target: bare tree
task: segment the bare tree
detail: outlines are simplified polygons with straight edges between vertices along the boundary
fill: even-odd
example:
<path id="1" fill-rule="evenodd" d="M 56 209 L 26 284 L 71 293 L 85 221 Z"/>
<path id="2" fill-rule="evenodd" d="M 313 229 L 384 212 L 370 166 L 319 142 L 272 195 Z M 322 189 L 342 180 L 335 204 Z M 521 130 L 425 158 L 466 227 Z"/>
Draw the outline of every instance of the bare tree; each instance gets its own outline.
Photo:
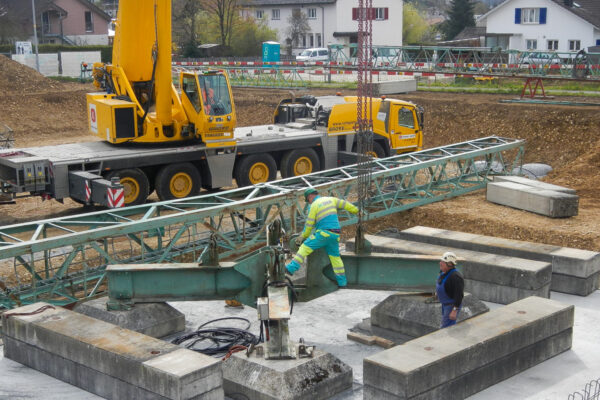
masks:
<path id="1" fill-rule="evenodd" d="M 297 47 L 299 46 L 299 39 L 307 33 L 311 31 L 307 16 L 301 9 L 293 9 L 291 15 L 287 20 L 289 25 L 287 29 L 287 33 L 289 41 L 291 42 L 292 46 Z"/>
<path id="2" fill-rule="evenodd" d="M 240 5 L 240 0 L 202 0 L 204 10 L 210 15 L 216 18 L 218 26 L 221 45 L 230 47 L 234 25 L 239 15 Z"/>
<path id="3" fill-rule="evenodd" d="M 198 55 L 198 49 L 197 47 L 200 43 L 198 28 L 198 17 L 203 8 L 201 0 L 173 0 L 173 30 L 178 42 L 182 48 L 183 55 L 189 57 L 193 57 Z"/>

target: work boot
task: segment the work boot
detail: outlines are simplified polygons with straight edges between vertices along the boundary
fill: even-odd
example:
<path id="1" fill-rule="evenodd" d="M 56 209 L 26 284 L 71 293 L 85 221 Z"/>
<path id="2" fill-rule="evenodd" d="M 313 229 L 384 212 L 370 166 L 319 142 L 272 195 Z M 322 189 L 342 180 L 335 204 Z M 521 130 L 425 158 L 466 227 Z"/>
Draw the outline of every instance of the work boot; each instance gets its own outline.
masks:
<path id="1" fill-rule="evenodd" d="M 336 279 L 339 287 L 342 288 L 346 287 L 347 285 L 347 279 L 345 275 L 345 274 L 343 275 L 336 275 Z"/>

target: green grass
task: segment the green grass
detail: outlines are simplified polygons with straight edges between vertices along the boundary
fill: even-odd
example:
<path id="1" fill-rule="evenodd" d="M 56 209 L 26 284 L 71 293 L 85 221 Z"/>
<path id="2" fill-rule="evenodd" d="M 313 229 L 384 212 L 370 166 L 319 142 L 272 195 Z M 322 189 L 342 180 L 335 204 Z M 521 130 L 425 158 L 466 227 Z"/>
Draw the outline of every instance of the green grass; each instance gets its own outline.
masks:
<path id="1" fill-rule="evenodd" d="M 87 82 L 85 83 L 93 82 L 93 78 L 89 77 L 90 78 L 84 78 L 83 80 L 78 77 L 58 76 L 48 76 L 48 78 L 54 80 L 62 82 Z"/>

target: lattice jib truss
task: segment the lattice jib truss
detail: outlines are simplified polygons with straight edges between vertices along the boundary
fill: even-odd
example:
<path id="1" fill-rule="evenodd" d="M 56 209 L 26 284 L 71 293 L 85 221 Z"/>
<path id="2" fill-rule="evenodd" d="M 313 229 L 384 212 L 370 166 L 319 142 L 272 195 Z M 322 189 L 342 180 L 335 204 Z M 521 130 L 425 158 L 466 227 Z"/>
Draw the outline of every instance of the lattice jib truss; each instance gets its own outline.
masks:
<path id="1" fill-rule="evenodd" d="M 105 269 L 108 264 L 196 261 L 214 234 L 221 258 L 241 255 L 265 244 L 267 225 L 279 217 L 288 235 L 302 229 L 307 210 L 303 197 L 304 188 L 315 187 L 321 192 L 356 202 L 358 197 L 357 188 L 358 164 L 259 185 L 189 198 L 0 227 L 0 308 L 9 308 L 42 300 L 55 304 L 66 304 L 98 295 L 106 290 Z M 371 195 L 364 210 L 370 218 L 381 217 L 422 205 L 467 193 L 484 187 L 492 175 L 510 172 L 520 163 L 524 146 L 524 141 L 494 136 L 411 153 L 375 160 L 371 180 Z M 357 224 L 357 217 L 341 212 L 340 217 L 342 226 Z"/>

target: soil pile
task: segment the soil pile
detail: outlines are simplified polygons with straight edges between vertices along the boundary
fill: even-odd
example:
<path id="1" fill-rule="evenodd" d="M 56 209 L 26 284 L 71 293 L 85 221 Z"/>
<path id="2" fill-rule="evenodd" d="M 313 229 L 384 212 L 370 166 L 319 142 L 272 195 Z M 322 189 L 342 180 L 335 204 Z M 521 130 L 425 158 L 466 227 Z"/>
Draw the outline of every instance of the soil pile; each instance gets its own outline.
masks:
<path id="1" fill-rule="evenodd" d="M 0 92 L 7 94 L 18 93 L 35 93 L 53 91 L 58 91 L 62 89 L 61 83 L 47 78 L 33 69 L 10 59 L 4 56 L 0 56 Z"/>

